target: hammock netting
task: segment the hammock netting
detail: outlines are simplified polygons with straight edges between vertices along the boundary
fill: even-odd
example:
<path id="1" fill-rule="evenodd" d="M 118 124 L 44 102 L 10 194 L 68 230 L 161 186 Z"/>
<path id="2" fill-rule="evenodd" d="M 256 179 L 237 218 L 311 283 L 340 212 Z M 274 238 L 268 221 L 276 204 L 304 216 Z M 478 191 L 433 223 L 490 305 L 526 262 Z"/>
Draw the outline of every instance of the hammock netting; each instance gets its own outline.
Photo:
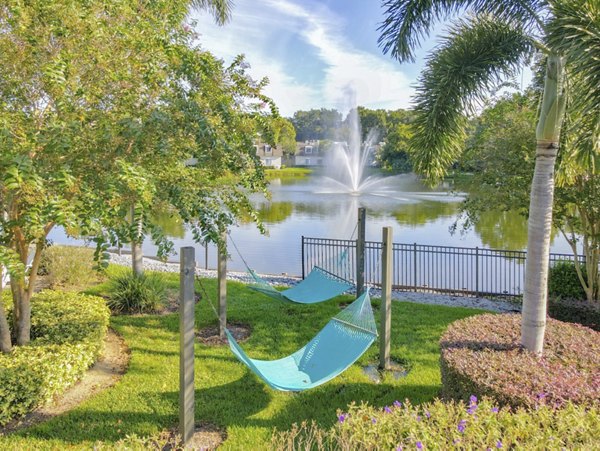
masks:
<path id="1" fill-rule="evenodd" d="M 322 302 L 337 296 L 343 293 L 354 286 L 352 283 L 336 275 L 317 266 L 315 266 L 305 279 L 300 282 L 296 285 L 283 291 L 279 291 L 257 275 L 254 271 L 248 268 L 249 273 L 254 281 L 248 287 L 254 290 L 283 301 L 307 304 Z"/>
<path id="2" fill-rule="evenodd" d="M 247 355 L 226 329 L 230 347 L 235 356 L 272 388 L 284 391 L 301 391 L 318 386 L 336 377 L 358 360 L 377 338 L 377 330 L 368 292 L 366 292 L 328 322 L 326 326 L 306 345 L 294 353 L 286 357 L 272 361 L 253 359 Z"/>

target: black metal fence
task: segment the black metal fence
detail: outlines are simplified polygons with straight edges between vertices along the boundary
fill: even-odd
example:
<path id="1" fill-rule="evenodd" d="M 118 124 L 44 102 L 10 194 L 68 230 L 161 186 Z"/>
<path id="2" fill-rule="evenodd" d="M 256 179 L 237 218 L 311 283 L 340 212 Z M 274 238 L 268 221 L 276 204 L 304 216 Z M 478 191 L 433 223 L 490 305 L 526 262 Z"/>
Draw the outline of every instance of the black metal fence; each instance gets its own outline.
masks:
<path id="1" fill-rule="evenodd" d="M 466 295 L 521 296 L 524 283 L 524 268 L 526 252 L 522 251 L 428 245 L 393 243 L 393 289 Z M 302 236 L 302 274 L 303 278 L 315 264 L 334 273 L 354 280 L 356 272 L 356 241 L 306 237 Z M 382 242 L 365 241 L 365 280 L 367 284 L 378 286 L 381 282 L 380 266 Z M 552 253 L 550 257 L 550 264 L 563 260 L 574 261 L 575 255 Z M 585 262 L 584 258 L 580 256 L 580 261 Z"/>

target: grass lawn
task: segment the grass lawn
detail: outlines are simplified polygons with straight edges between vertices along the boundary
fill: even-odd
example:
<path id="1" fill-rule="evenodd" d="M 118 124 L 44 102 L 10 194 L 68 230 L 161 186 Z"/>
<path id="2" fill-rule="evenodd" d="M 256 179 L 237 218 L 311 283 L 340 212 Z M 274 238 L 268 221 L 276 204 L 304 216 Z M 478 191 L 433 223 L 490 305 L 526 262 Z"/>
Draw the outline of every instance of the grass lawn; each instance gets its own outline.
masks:
<path id="1" fill-rule="evenodd" d="M 267 178 L 282 177 L 303 177 L 309 175 L 314 171 L 310 168 L 296 167 L 287 167 L 285 168 L 277 169 L 265 168 L 265 174 Z"/>
<path id="2" fill-rule="evenodd" d="M 438 338 L 451 321 L 481 312 L 480 310 L 393 302 L 392 357 L 406 359 L 412 367 L 409 376 L 399 380 L 388 378 L 380 384 L 373 384 L 363 373 L 360 365 L 377 359 L 378 347 L 375 343 L 358 363 L 337 378 L 318 388 L 297 394 L 277 392 L 268 388 L 232 355 L 227 346 L 212 347 L 196 344 L 196 418 L 198 422 L 209 422 L 225 429 L 227 433 L 224 449 L 263 449 L 269 444 L 273 428 L 288 429 L 292 423 L 313 419 L 325 427 L 336 422 L 336 408 L 344 409 L 350 402 L 364 400 L 376 405 L 383 405 L 407 398 L 416 403 L 433 399 L 440 389 Z M 116 386 L 83 403 L 75 410 L 39 425 L 0 439 L 0 449 L 42 449 L 89 448 L 97 441 L 112 443 L 128 435 L 146 436 L 176 425 L 178 417 L 178 315 L 121 316 L 112 318 L 110 326 L 123 336 L 131 351 L 131 359 L 128 371 Z M 252 328 L 252 336 L 242 345 L 251 357 L 267 359 L 281 358 L 304 345 L 339 311 L 339 303 L 351 299 L 348 295 L 318 305 L 300 306 L 281 303 L 253 292 L 236 283 L 229 283 L 228 317 L 230 321 L 248 323 Z M 197 327 L 216 324 L 211 308 L 202 300 L 196 309 Z M 165 277 L 170 288 L 178 289 L 178 274 L 170 274 Z M 203 283 L 214 300 L 216 290 L 216 280 L 207 280 Z M 106 286 L 100 285 L 88 291 L 101 294 Z"/>

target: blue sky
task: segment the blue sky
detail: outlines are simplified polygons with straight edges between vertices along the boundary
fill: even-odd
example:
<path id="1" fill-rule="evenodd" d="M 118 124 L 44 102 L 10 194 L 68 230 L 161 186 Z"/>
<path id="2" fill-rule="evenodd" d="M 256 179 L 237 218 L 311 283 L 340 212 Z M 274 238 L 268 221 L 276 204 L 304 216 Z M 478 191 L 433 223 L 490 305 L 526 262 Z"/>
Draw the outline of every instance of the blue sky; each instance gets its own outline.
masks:
<path id="1" fill-rule="evenodd" d="M 417 52 L 416 64 L 400 64 L 382 52 L 377 43 L 379 33 L 377 29 L 384 17 L 378 0 L 235 0 L 232 20 L 223 27 L 216 26 L 210 14 L 194 13 L 193 17 L 197 22 L 196 29 L 202 46 L 227 62 L 231 61 L 237 54 L 244 53 L 251 68 L 250 72 L 255 79 L 267 76 L 271 82 L 264 92 L 276 101 L 282 115 L 291 116 L 294 111 L 325 107 L 345 111 L 355 103 L 371 108 L 408 108 L 416 80 L 423 66 L 424 56 L 435 44 L 436 35 L 443 32 L 443 25 L 439 27 Z"/>

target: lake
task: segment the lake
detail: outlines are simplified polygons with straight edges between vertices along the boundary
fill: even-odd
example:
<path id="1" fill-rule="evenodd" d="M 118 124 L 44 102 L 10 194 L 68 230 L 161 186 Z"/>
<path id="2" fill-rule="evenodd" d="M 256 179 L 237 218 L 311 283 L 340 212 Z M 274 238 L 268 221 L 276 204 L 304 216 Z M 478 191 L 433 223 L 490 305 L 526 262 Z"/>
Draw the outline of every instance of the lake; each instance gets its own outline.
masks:
<path id="1" fill-rule="evenodd" d="M 383 188 L 373 193 L 360 195 L 342 194 L 330 189 L 317 174 L 306 177 L 274 179 L 270 182 L 271 200 L 255 195 L 252 199 L 268 230 L 268 236 L 261 235 L 254 224 L 242 223 L 231 230 L 231 235 L 249 265 L 259 273 L 301 275 L 301 236 L 346 239 L 350 239 L 354 231 L 359 207 L 367 208 L 366 240 L 381 241 L 382 226 L 392 226 L 394 242 L 517 250 L 525 250 L 527 243 L 527 224 L 524 218 L 513 212 L 497 212 L 484 214 L 478 223 L 468 232 L 451 234 L 449 230 L 456 220 L 462 195 L 453 192 L 449 184 L 433 189 L 426 188 L 412 173 L 388 178 Z M 195 245 L 199 266 L 212 268 L 216 267 L 216 251 L 211 244 L 208 249 L 208 261 L 205 261 L 205 249 L 194 242 L 182 224 L 168 217 L 158 219 L 173 240 L 176 247 Z M 62 229 L 55 229 L 49 237 L 56 244 L 82 244 L 81 240 L 69 239 Z M 230 242 L 228 270 L 244 270 L 244 264 Z M 562 236 L 555 232 L 552 243 L 552 252 L 571 253 L 570 248 Z M 142 246 L 145 256 L 156 256 L 156 248 L 147 238 Z M 177 260 L 177 254 L 169 260 Z"/>

